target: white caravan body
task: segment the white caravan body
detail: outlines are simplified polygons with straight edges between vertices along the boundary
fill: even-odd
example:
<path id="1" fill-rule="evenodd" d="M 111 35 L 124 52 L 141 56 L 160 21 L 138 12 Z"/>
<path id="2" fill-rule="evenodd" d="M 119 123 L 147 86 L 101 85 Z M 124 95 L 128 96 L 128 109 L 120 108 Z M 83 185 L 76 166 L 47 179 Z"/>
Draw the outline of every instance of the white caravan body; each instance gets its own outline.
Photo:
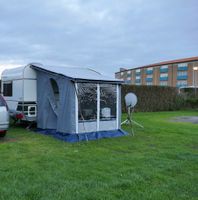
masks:
<path id="1" fill-rule="evenodd" d="M 25 66 L 19 67 L 11 69 L 4 70 L 1 77 L 2 81 L 1 87 L 1 91 L 8 105 L 9 110 L 11 115 L 14 116 L 18 113 L 21 113 L 23 116 L 21 120 L 28 121 L 36 121 L 37 109 L 36 107 L 37 103 L 37 79 L 35 70 L 31 69 L 29 64 Z"/>

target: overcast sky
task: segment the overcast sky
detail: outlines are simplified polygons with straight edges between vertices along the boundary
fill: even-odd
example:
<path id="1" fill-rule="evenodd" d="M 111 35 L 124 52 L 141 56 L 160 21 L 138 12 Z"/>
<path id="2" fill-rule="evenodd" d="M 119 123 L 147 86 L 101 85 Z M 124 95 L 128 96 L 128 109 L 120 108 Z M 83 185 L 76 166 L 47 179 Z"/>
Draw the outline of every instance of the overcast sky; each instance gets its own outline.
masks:
<path id="1" fill-rule="evenodd" d="M 185 57 L 198 56 L 198 0 L 31 0 L 0 0 L 0 72 L 6 66 L 20 64 L 25 64 L 31 62 L 39 62 L 54 65 L 64 65 L 88 67 L 110 75 L 119 70 L 119 67 L 131 68 L 156 62 Z"/>

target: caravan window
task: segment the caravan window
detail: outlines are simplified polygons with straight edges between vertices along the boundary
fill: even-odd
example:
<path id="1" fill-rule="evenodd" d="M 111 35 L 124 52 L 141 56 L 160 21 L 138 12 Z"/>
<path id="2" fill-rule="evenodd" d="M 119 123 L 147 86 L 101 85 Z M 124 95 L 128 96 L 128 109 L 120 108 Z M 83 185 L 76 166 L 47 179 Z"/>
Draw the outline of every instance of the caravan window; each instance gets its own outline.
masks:
<path id="1" fill-rule="evenodd" d="M 100 120 L 109 120 L 116 119 L 116 101 L 117 97 L 116 92 L 116 85 L 106 84 L 101 84 L 100 87 Z"/>
<path id="2" fill-rule="evenodd" d="M 12 86 L 12 82 L 4 82 L 3 85 L 3 95 L 6 96 L 12 96 L 13 94 L 12 88 L 13 88 Z"/>
<path id="3" fill-rule="evenodd" d="M 97 117 L 97 86 L 96 84 L 88 83 L 78 83 L 78 105 L 79 109 L 78 114 L 79 121 L 89 120 L 93 120 L 96 121 Z"/>

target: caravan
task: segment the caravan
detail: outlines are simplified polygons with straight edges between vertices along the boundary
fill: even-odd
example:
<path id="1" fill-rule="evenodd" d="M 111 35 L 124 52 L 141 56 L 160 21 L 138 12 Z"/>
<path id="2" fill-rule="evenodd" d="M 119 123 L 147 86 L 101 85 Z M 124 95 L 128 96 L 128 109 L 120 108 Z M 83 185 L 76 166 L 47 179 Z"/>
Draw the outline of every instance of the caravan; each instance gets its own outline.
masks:
<path id="1" fill-rule="evenodd" d="M 24 121 L 29 121 L 31 122 L 36 120 L 37 108 L 36 104 L 37 99 L 36 88 L 37 83 L 36 80 L 36 74 L 35 70 L 31 69 L 29 64 L 25 66 L 11 69 L 4 70 L 2 74 L 1 92 L 3 95 L 7 103 L 9 108 L 10 114 L 12 117 L 20 119 Z"/>

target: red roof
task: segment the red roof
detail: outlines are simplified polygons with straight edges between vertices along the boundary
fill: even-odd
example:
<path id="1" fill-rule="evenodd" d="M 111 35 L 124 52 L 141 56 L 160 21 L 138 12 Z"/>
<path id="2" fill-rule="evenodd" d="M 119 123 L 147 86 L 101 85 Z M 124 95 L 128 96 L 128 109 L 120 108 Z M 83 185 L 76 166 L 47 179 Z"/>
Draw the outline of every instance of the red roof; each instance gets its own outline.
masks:
<path id="1" fill-rule="evenodd" d="M 122 71 L 127 71 L 133 69 L 146 68 L 158 66 L 165 65 L 173 64 L 182 63 L 189 62 L 198 61 L 198 55 L 197 57 L 193 57 L 180 59 L 175 60 L 165 61 L 157 63 L 152 64 L 139 67 L 137 67 L 129 69 L 124 70 Z M 120 72 L 115 72 L 118 73 Z"/>

